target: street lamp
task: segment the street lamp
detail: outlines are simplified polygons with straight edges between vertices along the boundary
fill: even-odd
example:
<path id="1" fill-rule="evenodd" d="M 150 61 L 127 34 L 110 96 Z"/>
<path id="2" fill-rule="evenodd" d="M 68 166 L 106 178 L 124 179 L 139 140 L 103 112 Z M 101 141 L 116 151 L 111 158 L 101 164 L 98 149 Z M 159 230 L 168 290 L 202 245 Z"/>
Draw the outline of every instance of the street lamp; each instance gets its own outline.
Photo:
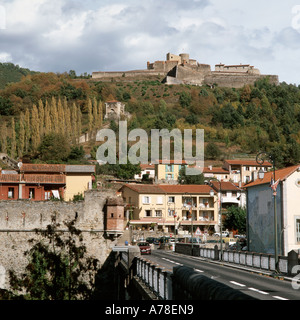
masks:
<path id="1" fill-rule="evenodd" d="M 185 195 L 188 195 L 190 200 L 191 201 L 190 203 L 190 207 L 189 211 L 191 215 L 191 234 L 192 250 L 192 255 L 193 253 L 193 214 L 192 199 L 191 195 L 189 195 L 190 194 L 186 192 Z"/>
<path id="2" fill-rule="evenodd" d="M 222 230 L 222 194 L 221 181 L 218 179 L 214 177 L 212 177 L 206 182 L 209 183 L 211 186 L 211 180 L 216 181 L 219 183 L 219 190 L 220 194 L 219 201 L 219 208 L 220 226 L 220 247 L 221 255 L 220 260 L 223 260 L 223 247 Z M 210 190 L 210 195 L 215 194 L 213 194 L 213 190 Z"/>
<path id="3" fill-rule="evenodd" d="M 274 207 L 274 238 L 275 244 L 274 242 L 275 256 L 275 272 L 278 272 L 278 247 L 277 222 L 277 218 L 276 197 L 276 187 L 275 182 L 276 184 L 275 175 L 275 157 L 266 152 L 262 151 L 263 152 L 258 153 L 256 157 L 256 162 L 261 165 L 265 162 L 263 155 L 267 156 L 272 163 L 273 175 L 273 184 L 271 184 L 271 187 L 274 187 L 273 191 Z M 260 169 L 259 172 L 259 178 L 263 180 L 264 174 L 264 173 L 262 169 Z"/>

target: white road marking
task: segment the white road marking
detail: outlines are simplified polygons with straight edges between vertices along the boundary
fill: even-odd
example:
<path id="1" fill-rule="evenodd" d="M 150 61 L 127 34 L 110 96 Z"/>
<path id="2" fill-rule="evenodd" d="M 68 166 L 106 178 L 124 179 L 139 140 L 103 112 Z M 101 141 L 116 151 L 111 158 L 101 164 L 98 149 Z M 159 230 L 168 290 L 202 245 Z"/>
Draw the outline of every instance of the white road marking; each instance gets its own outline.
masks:
<path id="1" fill-rule="evenodd" d="M 274 296 L 272 297 L 280 300 L 289 300 L 289 299 L 278 296 Z"/>
<path id="2" fill-rule="evenodd" d="M 203 270 L 195 269 L 194 270 L 201 273 L 204 272 Z"/>
<path id="3" fill-rule="evenodd" d="M 269 293 L 259 290 L 255 288 L 249 288 L 249 290 L 250 290 L 266 295 L 270 294 Z"/>
<path id="4" fill-rule="evenodd" d="M 238 286 L 245 287 L 246 285 L 233 281 L 230 281 L 231 283 L 237 285 Z"/>
<path id="5" fill-rule="evenodd" d="M 182 265 L 180 266 L 184 265 L 179 263 L 166 258 L 162 258 L 162 259 L 174 264 L 178 265 Z"/>

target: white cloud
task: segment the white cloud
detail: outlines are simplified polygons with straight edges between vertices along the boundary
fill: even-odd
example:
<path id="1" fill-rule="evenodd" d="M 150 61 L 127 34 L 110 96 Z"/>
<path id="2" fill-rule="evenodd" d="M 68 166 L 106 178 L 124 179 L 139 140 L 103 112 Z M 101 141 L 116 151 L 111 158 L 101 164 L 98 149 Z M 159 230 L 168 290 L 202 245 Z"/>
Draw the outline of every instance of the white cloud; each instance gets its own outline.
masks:
<path id="1" fill-rule="evenodd" d="M 9 54 L 11 53 L 4 52 L 0 52 L 0 62 L 10 62 L 12 58 L 13 57 Z"/>
<path id="2" fill-rule="evenodd" d="M 100 70 L 129 70 L 146 68 L 146 61 L 163 60 L 167 52 L 178 54 L 184 51 L 189 53 L 191 57 L 201 62 L 210 64 L 213 69 L 215 63 L 249 63 L 259 68 L 262 73 L 279 74 L 280 80 L 299 83 L 298 76 L 298 61 L 300 30 L 293 28 L 296 21 L 300 22 L 300 11 L 292 10 L 298 4 L 296 0 L 275 1 L 261 0 L 246 1 L 242 0 L 165 0 L 161 1 L 153 0 L 89 0 L 82 2 L 75 0 L 2 0 L 6 13 L 6 29 L 0 31 L 0 52 L 6 53 L 1 57 L 28 68 L 43 71 L 64 72 L 74 68 L 78 74 Z M 281 61 L 285 61 L 284 68 Z M 284 59 L 288 56 L 288 62 Z"/>

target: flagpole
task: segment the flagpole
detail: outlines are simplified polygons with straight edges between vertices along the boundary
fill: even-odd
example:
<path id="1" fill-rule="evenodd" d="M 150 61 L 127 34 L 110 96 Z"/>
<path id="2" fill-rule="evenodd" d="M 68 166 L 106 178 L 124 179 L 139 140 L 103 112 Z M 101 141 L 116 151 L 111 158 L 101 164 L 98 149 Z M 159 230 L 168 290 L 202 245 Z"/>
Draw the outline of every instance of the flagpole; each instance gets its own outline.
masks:
<path id="1" fill-rule="evenodd" d="M 275 272 L 278 272 L 278 244 L 277 227 L 277 215 L 276 198 L 276 189 L 273 194 L 274 198 L 274 227 L 275 245 Z M 274 183 L 276 183 L 275 170 L 275 158 L 270 156 L 271 161 L 272 159 L 273 171 Z"/>

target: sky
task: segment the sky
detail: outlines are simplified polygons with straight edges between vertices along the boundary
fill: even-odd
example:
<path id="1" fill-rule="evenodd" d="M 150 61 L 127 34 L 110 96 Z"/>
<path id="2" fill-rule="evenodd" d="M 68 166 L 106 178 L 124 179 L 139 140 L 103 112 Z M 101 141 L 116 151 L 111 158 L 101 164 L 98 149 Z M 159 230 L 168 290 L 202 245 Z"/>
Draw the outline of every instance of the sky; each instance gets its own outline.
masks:
<path id="1" fill-rule="evenodd" d="M 279 76 L 279 81 L 300 85 L 300 0 L 160 0 L 0 0 L 0 62 L 10 62 L 35 71 L 61 73 L 75 70 L 78 75 L 95 71 L 122 71 L 146 69 L 148 61 L 165 60 L 168 52 L 175 54 L 187 53 L 200 63 L 210 64 L 213 71 L 217 63 L 232 64 L 250 64 L 259 69 L 262 74 L 274 74 Z"/>

